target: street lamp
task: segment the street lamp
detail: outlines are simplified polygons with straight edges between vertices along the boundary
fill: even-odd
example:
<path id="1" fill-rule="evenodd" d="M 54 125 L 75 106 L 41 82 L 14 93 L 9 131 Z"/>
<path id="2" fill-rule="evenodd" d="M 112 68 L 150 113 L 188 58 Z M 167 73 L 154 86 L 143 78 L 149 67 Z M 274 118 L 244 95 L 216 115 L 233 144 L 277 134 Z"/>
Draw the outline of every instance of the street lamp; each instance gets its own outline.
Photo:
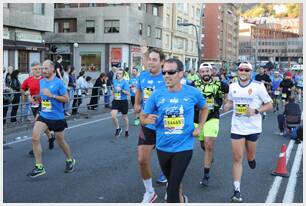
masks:
<path id="1" fill-rule="evenodd" d="M 197 43 L 198 49 L 198 68 L 200 67 L 201 61 L 201 49 L 199 41 L 198 29 L 196 25 L 191 23 L 179 23 L 176 25 L 181 26 L 193 26 L 195 28 L 196 34 Z"/>
<path id="2" fill-rule="evenodd" d="M 76 53 L 75 55 L 76 47 L 77 49 L 79 45 L 77 45 L 79 44 L 75 42 L 73 45 L 73 56 L 74 54 L 73 59 L 73 61 L 74 65 L 73 63 L 74 67 L 76 67 Z"/>

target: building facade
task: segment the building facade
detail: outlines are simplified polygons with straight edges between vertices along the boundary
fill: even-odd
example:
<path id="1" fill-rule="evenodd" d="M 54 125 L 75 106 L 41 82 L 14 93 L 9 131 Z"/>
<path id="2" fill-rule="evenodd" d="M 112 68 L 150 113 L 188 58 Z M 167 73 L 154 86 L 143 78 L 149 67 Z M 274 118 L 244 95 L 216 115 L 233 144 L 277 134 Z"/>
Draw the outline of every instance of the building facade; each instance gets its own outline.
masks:
<path id="1" fill-rule="evenodd" d="M 204 12 L 203 23 L 202 27 L 203 29 L 202 33 L 204 34 L 203 41 L 204 48 L 203 51 L 205 61 L 222 63 L 226 67 L 230 66 L 230 64 L 235 62 L 238 58 L 238 45 L 239 25 L 239 21 L 238 6 L 235 4 L 225 3 L 221 4 L 217 3 L 208 3 L 204 5 Z"/>
<path id="2" fill-rule="evenodd" d="M 187 23 L 195 25 L 199 28 L 201 20 L 201 4 L 183 3 L 168 3 L 163 5 L 163 36 L 162 47 L 165 54 L 167 58 L 171 57 L 180 59 L 184 64 L 187 71 L 193 68 L 197 68 L 198 62 L 198 43 L 200 44 L 200 39 L 197 43 L 197 39 L 196 32 L 194 26 L 179 26 L 178 23 Z M 200 30 L 198 29 L 197 31 L 199 35 L 197 36 L 200 38 Z"/>
<path id="3" fill-rule="evenodd" d="M 53 25 L 54 9 L 53 4 L 35 3 L 4 3 L 3 6 L 3 67 L 13 66 L 16 69 L 20 70 L 22 74 L 28 74 L 30 71 L 30 65 L 34 62 L 40 62 L 44 60 L 45 46 L 45 41 L 44 36 L 45 32 L 53 31 Z"/>
<path id="4" fill-rule="evenodd" d="M 162 4 L 128 4 L 82 3 L 76 3 L 64 4 L 56 3 L 55 7 L 54 32 L 47 34 L 46 38 L 50 48 L 49 55 L 53 58 L 58 54 L 62 55 L 66 65 L 74 65 L 77 72 L 84 68 L 90 76 L 96 77 L 101 72 L 108 72 L 112 66 L 123 68 L 129 67 L 129 68 L 141 65 L 141 58 L 140 45 L 142 41 L 146 41 L 149 47 L 162 47 L 161 38 L 162 40 Z"/>

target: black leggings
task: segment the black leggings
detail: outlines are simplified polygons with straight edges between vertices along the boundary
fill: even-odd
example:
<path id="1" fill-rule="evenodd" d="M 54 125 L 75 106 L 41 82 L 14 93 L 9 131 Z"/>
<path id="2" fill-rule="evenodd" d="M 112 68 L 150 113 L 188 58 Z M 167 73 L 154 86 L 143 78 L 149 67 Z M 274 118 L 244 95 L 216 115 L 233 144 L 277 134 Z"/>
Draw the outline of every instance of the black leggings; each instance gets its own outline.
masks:
<path id="1" fill-rule="evenodd" d="M 160 151 L 161 150 L 157 150 L 157 152 L 159 163 L 163 173 L 166 177 L 168 181 L 167 194 L 167 202 L 170 203 L 178 203 L 180 202 L 179 195 L 179 188 L 185 172 L 191 160 L 192 155 L 193 151 L 191 150 L 173 153 Z"/>

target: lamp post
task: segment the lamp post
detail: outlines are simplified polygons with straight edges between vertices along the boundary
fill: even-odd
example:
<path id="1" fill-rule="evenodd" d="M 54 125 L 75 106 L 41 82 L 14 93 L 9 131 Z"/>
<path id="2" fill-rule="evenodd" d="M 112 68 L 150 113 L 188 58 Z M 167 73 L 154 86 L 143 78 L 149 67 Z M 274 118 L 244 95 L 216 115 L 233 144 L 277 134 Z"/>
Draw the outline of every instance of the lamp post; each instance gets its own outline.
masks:
<path id="1" fill-rule="evenodd" d="M 201 49 L 199 41 L 198 29 L 196 25 L 191 23 L 179 23 L 176 25 L 181 26 L 193 26 L 195 28 L 196 34 L 197 43 L 198 49 L 198 68 L 200 67 L 201 61 Z"/>
<path id="2" fill-rule="evenodd" d="M 74 54 L 73 59 L 73 64 L 75 68 L 76 66 L 76 53 L 75 55 L 76 51 L 75 53 L 76 49 L 76 47 L 77 49 L 79 45 L 77 44 L 79 43 L 74 43 L 73 46 L 73 56 Z"/>

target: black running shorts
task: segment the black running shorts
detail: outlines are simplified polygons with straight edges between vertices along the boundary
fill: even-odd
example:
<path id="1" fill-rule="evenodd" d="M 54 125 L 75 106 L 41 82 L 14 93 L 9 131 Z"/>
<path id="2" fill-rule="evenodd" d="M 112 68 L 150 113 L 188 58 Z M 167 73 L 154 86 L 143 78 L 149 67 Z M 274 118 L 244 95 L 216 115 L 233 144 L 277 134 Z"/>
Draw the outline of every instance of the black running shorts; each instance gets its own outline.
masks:
<path id="1" fill-rule="evenodd" d="M 68 127 L 67 123 L 65 119 L 59 120 L 53 120 L 47 119 L 39 115 L 37 121 L 39 121 L 45 123 L 50 131 L 59 132 L 65 131 L 63 130 Z"/>
<path id="2" fill-rule="evenodd" d="M 134 107 L 135 101 L 135 96 L 131 96 L 131 102 L 133 107 Z"/>
<path id="3" fill-rule="evenodd" d="M 124 115 L 126 115 L 128 112 L 128 100 L 113 100 L 111 109 L 113 110 L 117 110 L 123 114 Z"/>
<path id="4" fill-rule="evenodd" d="M 155 145 L 156 143 L 156 131 L 145 127 L 143 126 L 140 127 L 140 131 L 138 145 Z"/>
<path id="5" fill-rule="evenodd" d="M 231 139 L 240 139 L 244 138 L 248 141 L 256 142 L 259 137 L 260 133 L 258 133 L 247 135 L 242 135 L 231 133 Z"/>

